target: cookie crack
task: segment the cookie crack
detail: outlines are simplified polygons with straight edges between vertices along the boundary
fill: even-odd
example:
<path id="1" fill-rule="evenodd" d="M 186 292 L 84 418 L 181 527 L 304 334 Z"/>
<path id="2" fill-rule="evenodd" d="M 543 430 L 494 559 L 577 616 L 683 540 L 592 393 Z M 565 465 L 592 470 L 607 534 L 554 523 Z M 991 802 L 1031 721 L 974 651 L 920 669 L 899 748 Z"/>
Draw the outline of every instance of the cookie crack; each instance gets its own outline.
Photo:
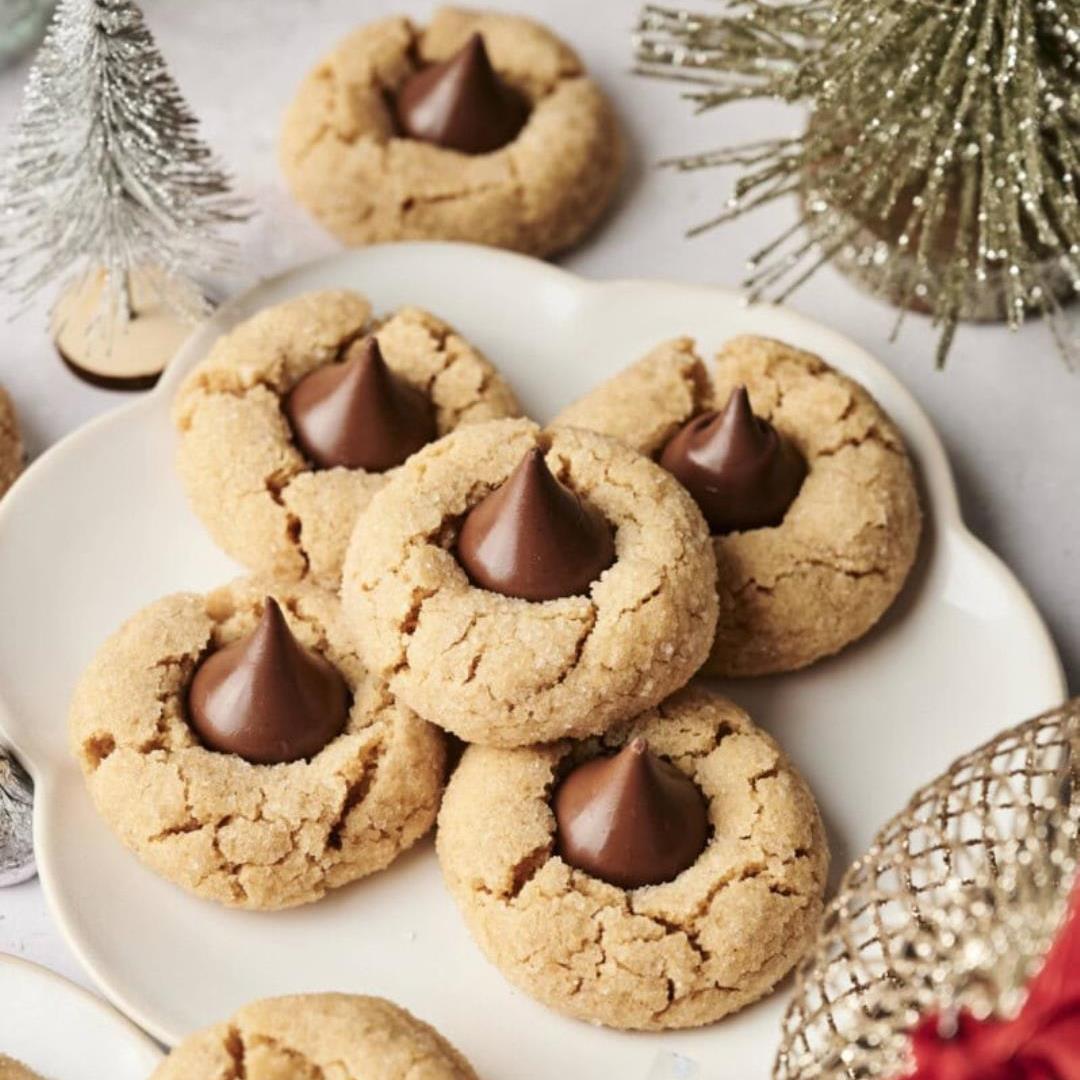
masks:
<path id="1" fill-rule="evenodd" d="M 517 899 L 526 887 L 535 877 L 552 856 L 554 845 L 549 841 L 538 846 L 517 861 L 511 869 L 511 884 L 509 890 L 502 896 L 512 901 Z"/>
<path id="2" fill-rule="evenodd" d="M 83 755 L 91 773 L 96 772 L 100 767 L 117 749 L 116 741 L 112 733 L 105 731 L 95 733 L 83 740 L 82 745 Z"/>
<path id="3" fill-rule="evenodd" d="M 252 1047 L 260 1046 L 268 1048 L 276 1057 L 283 1059 L 280 1064 L 288 1063 L 291 1074 L 299 1075 L 298 1070 L 303 1069 L 304 1080 L 325 1080 L 328 1074 L 318 1063 L 302 1052 L 265 1032 L 260 1032 L 251 1036 L 250 1041 Z M 352 1080 L 352 1073 L 345 1072 L 343 1080 Z M 275 1067 L 280 1062 L 275 1062 Z"/>
<path id="4" fill-rule="evenodd" d="M 246 1059 L 246 1046 L 242 1034 L 236 1026 L 230 1026 L 227 1031 L 224 1042 L 224 1048 L 230 1059 L 230 1072 L 226 1080 L 246 1080 L 247 1076 Z"/>
<path id="5" fill-rule="evenodd" d="M 575 643 L 573 651 L 564 668 L 553 678 L 544 683 L 537 683 L 531 692 L 536 695 L 540 695 L 548 693 L 566 682 L 577 669 L 581 662 L 583 654 L 596 627 L 598 619 L 596 605 L 591 603 L 582 629 Z"/>
<path id="6" fill-rule="evenodd" d="M 420 195 L 411 195 L 403 199 L 399 204 L 399 213 L 403 221 L 416 208 L 455 202 L 479 194 L 500 189 L 506 186 L 497 180 L 466 185 L 454 190 Z"/>
<path id="7" fill-rule="evenodd" d="M 367 797 L 375 781 L 379 764 L 382 754 L 382 745 L 380 741 L 373 748 L 373 758 L 363 763 L 360 776 L 348 783 L 338 812 L 328 828 L 326 845 L 336 851 L 342 851 L 342 836 L 347 824 L 347 820 L 352 811 L 362 804 Z"/>
<path id="8" fill-rule="evenodd" d="M 284 497 L 285 491 L 296 476 L 307 471 L 306 469 L 299 469 L 283 477 L 276 473 L 264 478 L 265 489 L 272 501 L 284 511 L 286 525 L 286 537 L 303 562 L 303 576 L 306 576 L 310 568 L 310 558 L 303 545 L 302 536 L 303 524 L 301 518 L 288 507 Z"/>
<path id="9" fill-rule="evenodd" d="M 906 452 L 890 440 L 875 421 L 862 434 L 848 437 L 843 439 L 834 446 L 823 447 L 816 450 L 811 461 L 811 468 L 814 460 L 827 459 L 833 457 L 845 450 L 849 449 L 856 450 L 865 445 L 872 443 L 877 445 L 883 450 L 898 457 L 906 457 Z"/>
<path id="10" fill-rule="evenodd" d="M 817 567 L 854 581 L 872 577 L 886 579 L 889 575 L 886 569 L 876 565 L 859 569 L 841 566 L 838 562 L 820 558 L 801 558 L 792 566 L 774 573 L 770 583 L 765 583 L 751 576 L 731 594 L 738 597 L 750 589 L 764 593 L 772 593 L 781 582 L 803 575 L 809 568 Z"/>

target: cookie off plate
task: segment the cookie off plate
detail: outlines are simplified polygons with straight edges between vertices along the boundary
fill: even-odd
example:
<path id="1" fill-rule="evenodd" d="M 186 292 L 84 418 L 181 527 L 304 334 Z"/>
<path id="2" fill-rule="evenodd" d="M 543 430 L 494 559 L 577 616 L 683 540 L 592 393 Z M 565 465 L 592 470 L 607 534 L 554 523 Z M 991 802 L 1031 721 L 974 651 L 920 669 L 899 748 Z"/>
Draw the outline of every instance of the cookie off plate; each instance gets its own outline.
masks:
<path id="1" fill-rule="evenodd" d="M 0 955 L 0 1056 L 10 1057 L 49 1080 L 144 1080 L 163 1058 L 162 1050 L 130 1022 L 92 994 L 44 968 L 10 956 Z"/>
<path id="2" fill-rule="evenodd" d="M 787 989 L 710 1028 L 658 1035 L 624 1034 L 565 1019 L 513 990 L 481 956 L 444 888 L 429 839 L 381 874 L 336 891 L 316 904 L 276 914 L 231 911 L 188 895 L 154 875 L 123 848 L 94 811 L 66 742 L 66 705 L 77 677 L 104 638 L 132 613 L 166 592 L 209 589 L 241 572 L 213 544 L 188 508 L 175 473 L 169 407 L 180 379 L 224 330 L 256 311 L 304 291 L 347 286 L 368 295 L 378 316 L 406 304 L 421 305 L 448 321 L 499 364 L 532 415 L 542 420 L 667 337 L 692 334 L 704 356 L 740 332 L 773 336 L 815 352 L 865 385 L 900 425 L 920 472 L 927 522 L 920 559 L 897 605 L 870 636 L 836 657 L 797 674 L 728 683 L 722 688 L 778 738 L 811 785 L 824 812 L 837 875 L 919 785 L 999 730 L 1059 702 L 1066 692 L 1058 657 L 1038 613 L 1009 570 L 964 528 L 943 446 L 919 406 L 879 362 L 837 333 L 783 308 L 744 305 L 733 291 L 646 282 L 593 283 L 520 256 L 462 244 L 403 244 L 352 251 L 265 283 L 224 308 L 188 342 L 154 392 L 80 430 L 42 456 L 0 506 L 0 605 L 12 629 L 0 638 L 0 727 L 24 758 L 38 785 L 34 836 L 48 903 L 70 943 L 106 996 L 153 1035 L 171 1044 L 253 999 L 275 994 L 333 990 L 379 994 L 400 1003 L 445 1033 L 484 1076 L 536 1080 L 553 1076 L 757 1080 L 771 1071 Z"/>

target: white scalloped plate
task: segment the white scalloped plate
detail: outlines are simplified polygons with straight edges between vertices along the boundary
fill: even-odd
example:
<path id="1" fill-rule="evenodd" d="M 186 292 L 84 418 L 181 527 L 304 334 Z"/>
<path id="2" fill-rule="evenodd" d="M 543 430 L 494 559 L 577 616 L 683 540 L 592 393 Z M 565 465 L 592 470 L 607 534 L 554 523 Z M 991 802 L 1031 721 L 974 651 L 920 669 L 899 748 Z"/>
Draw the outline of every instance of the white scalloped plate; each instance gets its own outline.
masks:
<path id="1" fill-rule="evenodd" d="M 802 674 L 736 684 L 731 691 L 786 747 L 811 782 L 829 825 L 837 870 L 866 846 L 876 827 L 957 754 L 1065 697 L 1061 667 L 1042 620 L 1011 573 L 965 529 L 942 445 L 919 406 L 883 366 L 845 338 L 786 309 L 742 306 L 736 294 L 718 289 L 640 282 L 593 283 L 520 256 L 465 245 L 403 244 L 349 252 L 270 281 L 224 309 L 189 341 L 156 391 L 73 434 L 40 459 L 0 506 L 0 726 L 25 758 L 38 785 L 36 840 L 41 874 L 50 906 L 71 945 L 107 996 L 145 1028 L 168 1044 L 257 997 L 290 991 L 351 990 L 387 995 L 441 1028 L 491 1080 L 686 1075 L 668 1054 L 686 1055 L 712 1080 L 752 1080 L 768 1075 L 786 992 L 704 1031 L 632 1036 L 565 1020 L 512 990 L 476 951 L 442 885 L 429 840 L 384 873 L 297 911 L 267 915 L 229 911 L 190 897 L 153 875 L 124 850 L 93 812 L 65 739 L 65 710 L 73 683 L 103 638 L 140 606 L 169 591 L 212 587 L 236 573 L 189 512 L 173 471 L 169 403 L 179 379 L 225 328 L 263 307 L 305 290 L 346 285 L 368 293 L 379 313 L 409 302 L 429 308 L 452 323 L 500 364 L 534 415 L 542 419 L 667 336 L 691 333 L 709 353 L 735 332 L 775 335 L 818 353 L 865 384 L 900 424 L 920 468 L 929 518 L 921 561 L 897 608 L 866 641 Z"/>
<path id="2" fill-rule="evenodd" d="M 0 954 L 0 1053 L 12 1057 L 49 1080 L 144 1080 L 163 1057 L 161 1049 L 133 1024 L 89 992 L 46 969 L 17 958 Z"/>

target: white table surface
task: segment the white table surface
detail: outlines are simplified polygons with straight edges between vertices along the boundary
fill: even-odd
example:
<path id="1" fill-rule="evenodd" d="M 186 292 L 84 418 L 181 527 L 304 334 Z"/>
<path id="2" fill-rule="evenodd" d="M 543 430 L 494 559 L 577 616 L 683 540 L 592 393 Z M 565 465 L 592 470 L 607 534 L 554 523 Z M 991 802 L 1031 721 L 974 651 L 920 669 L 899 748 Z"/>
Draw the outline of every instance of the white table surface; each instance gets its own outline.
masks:
<path id="1" fill-rule="evenodd" d="M 1054 352 L 1046 328 L 1034 323 L 1015 336 L 998 327 L 964 329 L 944 373 L 933 369 L 934 333 L 925 319 L 911 318 L 897 343 L 887 341 L 894 313 L 827 268 L 790 301 L 793 306 L 837 328 L 882 358 L 917 395 L 943 436 L 958 478 L 965 512 L 973 529 L 1009 562 L 1043 611 L 1060 647 L 1072 689 L 1080 693 L 1080 372 L 1071 375 Z M 682 176 L 653 166 L 663 157 L 797 129 L 799 115 L 772 104 L 751 104 L 695 118 L 674 85 L 632 76 L 630 34 L 638 9 L 637 0 L 487 0 L 544 20 L 578 47 L 591 71 L 613 95 L 632 144 L 632 164 L 617 208 L 590 242 L 563 260 L 570 269 L 597 278 L 646 277 L 737 285 L 748 253 L 791 221 L 795 207 L 785 204 L 690 241 L 683 231 L 716 212 L 728 196 L 731 174 L 715 170 Z M 402 0 L 143 0 L 147 16 L 173 72 L 201 119 L 207 140 L 222 154 L 261 213 L 238 232 L 241 261 L 222 289 L 235 291 L 295 264 L 336 250 L 336 245 L 290 199 L 278 174 L 274 149 L 279 118 L 300 77 L 338 37 L 361 21 L 402 10 L 422 18 L 430 5 Z M 93 389 L 75 380 L 56 359 L 44 327 L 44 303 L 4 327 L 0 347 L 0 380 L 14 396 L 32 456 L 92 417 L 128 399 L 121 394 Z M 37 881 L 0 891 L 0 949 L 41 963 L 89 986 L 88 980 L 52 925 Z M 17 109 L 27 65 L 0 73 L 0 127 L 6 128 Z M 17 612 L 4 620 L 2 633 L 18 633 Z"/>

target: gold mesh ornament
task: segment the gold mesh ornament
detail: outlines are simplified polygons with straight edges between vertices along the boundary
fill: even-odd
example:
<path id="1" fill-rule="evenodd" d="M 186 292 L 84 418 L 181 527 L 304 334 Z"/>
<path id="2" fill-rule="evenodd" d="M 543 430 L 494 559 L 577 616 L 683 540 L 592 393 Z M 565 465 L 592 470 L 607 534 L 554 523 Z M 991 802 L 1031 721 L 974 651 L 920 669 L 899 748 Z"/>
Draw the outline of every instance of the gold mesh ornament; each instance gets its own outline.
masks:
<path id="1" fill-rule="evenodd" d="M 868 852 L 849 869 L 825 915 L 817 944 L 798 969 L 795 995 L 783 1021 L 783 1041 L 773 1069 L 773 1080 L 863 1080 L 901 1077 L 909 1070 L 909 1032 L 921 1015 L 936 1010 L 946 1022 L 962 1008 L 981 1018 L 993 1015 L 1011 1019 L 1022 1005 L 1026 983 L 1034 975 L 1062 923 L 1077 866 L 1080 799 L 1074 795 L 1080 775 L 1080 698 L 996 737 L 993 741 L 958 760 L 945 774 L 916 793 L 906 809 L 883 828 Z"/>

